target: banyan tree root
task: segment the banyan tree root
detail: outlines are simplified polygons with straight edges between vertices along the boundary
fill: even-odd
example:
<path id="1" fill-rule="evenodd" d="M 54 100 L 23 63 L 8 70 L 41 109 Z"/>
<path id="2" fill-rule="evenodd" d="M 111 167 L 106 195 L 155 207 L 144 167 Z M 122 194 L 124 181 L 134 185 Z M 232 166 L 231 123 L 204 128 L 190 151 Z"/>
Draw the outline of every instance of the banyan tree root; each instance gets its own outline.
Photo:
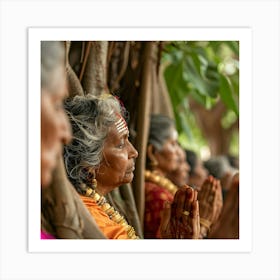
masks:
<path id="1" fill-rule="evenodd" d="M 107 63 L 107 59 L 108 41 L 99 41 L 97 42 L 90 42 L 91 45 L 82 79 L 82 84 L 85 94 L 91 94 L 97 96 L 101 94 L 104 90 L 107 91 L 107 75 L 106 71 Z"/>
<path id="2" fill-rule="evenodd" d="M 68 81 L 69 93 L 69 97 L 73 97 L 76 95 L 84 95 L 84 91 L 80 82 L 76 74 L 72 68 L 69 62 L 69 55 L 71 44 L 71 42 L 70 41 L 66 41 L 66 69 Z"/>

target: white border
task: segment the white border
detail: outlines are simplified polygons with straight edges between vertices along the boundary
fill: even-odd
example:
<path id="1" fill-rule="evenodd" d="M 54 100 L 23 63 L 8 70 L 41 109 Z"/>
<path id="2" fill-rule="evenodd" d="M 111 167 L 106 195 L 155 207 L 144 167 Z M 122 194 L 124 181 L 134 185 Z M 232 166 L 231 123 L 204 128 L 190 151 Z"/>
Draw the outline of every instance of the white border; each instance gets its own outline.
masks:
<path id="1" fill-rule="evenodd" d="M 29 93 L 28 102 L 29 106 L 28 131 L 29 146 L 28 150 L 29 194 L 29 225 L 28 246 L 29 252 L 90 252 L 94 253 L 101 252 L 168 252 L 251 252 L 252 246 L 252 149 L 248 149 L 252 142 L 252 87 L 252 32 L 250 28 L 193 28 L 175 27 L 145 28 L 141 27 L 133 28 L 94 28 L 28 28 L 28 88 Z M 137 241 L 119 240 L 40 240 L 40 231 L 40 182 L 40 94 L 40 44 L 40 40 L 113 40 L 140 40 L 144 41 L 189 40 L 205 41 L 210 40 L 236 40 L 240 42 L 240 167 L 240 240 L 141 240 Z"/>
<path id="2" fill-rule="evenodd" d="M 116 280 L 147 279 L 163 280 L 176 279 L 222 280 L 229 279 L 279 280 L 280 246 L 279 215 L 280 211 L 279 142 L 280 100 L 279 93 L 280 59 L 279 55 L 280 43 L 280 4 L 278 0 L 174 0 L 170 1 L 136 0 L 121 1 L 115 0 L 78 0 L 42 0 L 38 1 L 28 0 L 0 0 L 0 62 L 0 126 L 1 132 L 0 173 L 0 279 L 11 280 L 25 279 L 30 280 L 43 280 L 58 279 L 73 280 L 112 279 Z M 27 78 L 27 28 L 33 26 L 41 27 L 72 26 L 153 26 L 165 26 L 210 27 L 251 27 L 253 34 L 253 79 L 253 96 L 251 102 L 253 110 L 253 142 L 248 144 L 248 149 L 253 149 L 253 180 L 252 200 L 253 204 L 252 249 L 250 253 L 178 253 L 174 254 L 130 253 L 125 254 L 77 253 L 73 254 L 45 253 L 29 253 L 27 245 L 27 210 L 29 202 L 27 198 L 28 185 L 27 176 Z"/>

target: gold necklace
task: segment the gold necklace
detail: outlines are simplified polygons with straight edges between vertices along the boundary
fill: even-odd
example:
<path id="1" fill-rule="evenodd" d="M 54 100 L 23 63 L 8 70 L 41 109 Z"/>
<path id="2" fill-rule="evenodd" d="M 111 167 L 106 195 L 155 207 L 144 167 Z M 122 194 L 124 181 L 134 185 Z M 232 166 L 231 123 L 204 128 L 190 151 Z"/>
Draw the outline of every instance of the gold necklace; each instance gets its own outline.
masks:
<path id="1" fill-rule="evenodd" d="M 120 215 L 120 213 L 113 208 L 107 201 L 105 197 L 99 194 L 94 190 L 88 187 L 87 188 L 85 194 L 87 197 L 91 197 L 95 203 L 99 206 L 100 206 L 102 210 L 106 213 L 111 220 L 124 227 L 127 233 L 129 239 L 139 239 L 139 238 L 136 234 L 134 228 L 128 224 L 124 217 Z"/>
<path id="2" fill-rule="evenodd" d="M 168 179 L 164 177 L 159 175 L 152 171 L 146 170 L 145 173 L 145 180 L 150 182 L 155 183 L 166 189 L 173 195 L 175 195 L 175 194 L 178 189 L 179 188 L 175 185 Z"/>

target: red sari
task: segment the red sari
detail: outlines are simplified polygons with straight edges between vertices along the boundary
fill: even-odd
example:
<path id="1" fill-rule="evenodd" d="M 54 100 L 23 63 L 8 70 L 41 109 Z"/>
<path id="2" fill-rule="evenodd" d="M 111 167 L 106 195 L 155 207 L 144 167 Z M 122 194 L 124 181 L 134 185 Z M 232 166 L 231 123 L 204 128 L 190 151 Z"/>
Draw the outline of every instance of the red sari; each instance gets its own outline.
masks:
<path id="1" fill-rule="evenodd" d="M 144 235 L 145 239 L 154 239 L 159 237 L 158 232 L 159 227 L 161 219 L 161 213 L 164 207 L 165 201 L 172 202 L 174 197 L 169 191 L 162 187 L 154 183 L 145 181 L 145 203 L 144 226 Z"/>

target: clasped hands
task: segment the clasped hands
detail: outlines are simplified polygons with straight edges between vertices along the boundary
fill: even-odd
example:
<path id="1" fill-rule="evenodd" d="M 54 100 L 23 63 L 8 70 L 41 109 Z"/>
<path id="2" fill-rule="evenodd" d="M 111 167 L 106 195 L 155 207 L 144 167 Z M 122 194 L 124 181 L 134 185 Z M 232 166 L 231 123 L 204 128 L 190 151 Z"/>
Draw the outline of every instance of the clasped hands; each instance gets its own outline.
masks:
<path id="1" fill-rule="evenodd" d="M 173 202 L 171 204 L 167 202 L 166 203 L 163 210 L 161 223 L 159 229 L 161 238 L 182 239 L 197 239 L 205 237 L 209 231 L 211 225 L 217 222 L 222 210 L 223 204 L 221 185 L 219 181 L 211 176 L 209 176 L 202 185 L 201 191 L 198 192 L 190 187 L 186 185 L 178 190 L 175 195 Z"/>
<path id="2" fill-rule="evenodd" d="M 171 204 L 166 202 L 163 209 L 161 222 L 159 230 L 161 238 L 170 239 L 198 239 L 200 235 L 200 228 L 199 207 L 197 197 L 197 191 L 186 185 L 187 186 L 182 187 L 177 191 Z"/>
<path id="3" fill-rule="evenodd" d="M 222 209 L 223 205 L 222 188 L 219 180 L 210 175 L 204 182 L 201 187 L 200 191 L 198 192 L 198 196 L 200 216 L 200 226 L 201 238 L 206 237 L 210 231 L 210 227 L 215 224 L 218 220 L 220 216 Z"/>

